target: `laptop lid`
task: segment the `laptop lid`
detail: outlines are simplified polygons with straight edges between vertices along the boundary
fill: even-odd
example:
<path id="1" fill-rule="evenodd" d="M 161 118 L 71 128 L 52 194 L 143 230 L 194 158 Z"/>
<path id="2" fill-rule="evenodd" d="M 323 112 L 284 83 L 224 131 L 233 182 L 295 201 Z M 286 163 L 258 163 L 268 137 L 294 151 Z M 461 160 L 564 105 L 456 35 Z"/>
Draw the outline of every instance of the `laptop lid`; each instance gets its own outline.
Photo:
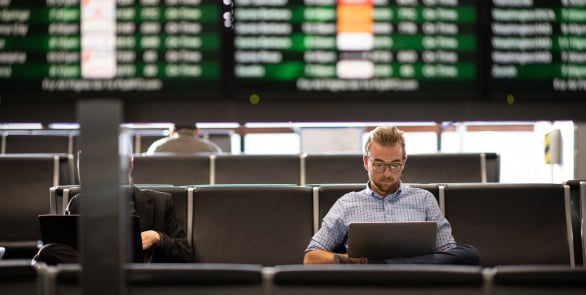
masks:
<path id="1" fill-rule="evenodd" d="M 403 258 L 419 256 L 432 253 L 436 251 L 436 242 L 437 224 L 433 221 L 416 221 L 412 222 L 394 222 L 386 223 L 382 222 L 362 223 L 350 223 L 348 237 L 348 253 L 350 257 L 365 257 L 371 259 L 381 260 L 393 258 Z"/>
<path id="2" fill-rule="evenodd" d="M 79 251 L 78 238 L 78 231 L 77 231 L 80 218 L 80 215 L 76 214 L 72 215 L 65 215 L 47 214 L 38 216 L 43 244 L 56 243 L 66 244 Z M 142 247 L 141 232 L 138 216 L 131 216 L 131 244 L 130 246 L 132 250 L 131 262 L 144 262 L 144 253 Z"/>

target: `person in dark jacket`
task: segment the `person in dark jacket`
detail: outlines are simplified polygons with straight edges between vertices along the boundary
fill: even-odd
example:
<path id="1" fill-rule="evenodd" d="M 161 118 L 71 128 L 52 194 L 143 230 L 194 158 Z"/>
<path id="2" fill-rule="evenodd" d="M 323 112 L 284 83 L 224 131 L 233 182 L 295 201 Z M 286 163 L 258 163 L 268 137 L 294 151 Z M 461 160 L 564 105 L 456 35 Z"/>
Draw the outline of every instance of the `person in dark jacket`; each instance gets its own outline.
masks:
<path id="1" fill-rule="evenodd" d="M 145 254 L 145 262 L 193 262 L 192 250 L 187 240 L 185 231 L 177 219 L 175 208 L 170 194 L 151 190 L 144 190 L 132 185 L 132 177 L 133 159 L 130 155 L 129 168 L 129 205 L 130 215 L 139 215 L 142 245 Z M 54 265 L 62 263 L 75 263 L 80 262 L 79 252 L 70 246 L 61 244 L 47 244 L 42 247 L 34 258 L 32 262 L 43 262 L 49 265 Z M 79 201 L 81 194 L 73 197 L 65 210 L 65 214 L 80 214 Z"/>

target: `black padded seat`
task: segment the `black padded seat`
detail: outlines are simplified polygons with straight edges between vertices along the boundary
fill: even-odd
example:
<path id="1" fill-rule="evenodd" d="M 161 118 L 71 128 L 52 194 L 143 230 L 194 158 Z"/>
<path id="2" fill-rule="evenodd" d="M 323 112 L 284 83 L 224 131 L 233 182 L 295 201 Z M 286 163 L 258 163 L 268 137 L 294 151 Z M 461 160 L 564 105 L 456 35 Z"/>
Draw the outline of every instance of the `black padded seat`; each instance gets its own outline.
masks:
<path id="1" fill-rule="evenodd" d="M 42 273 L 46 266 L 42 264 L 31 265 L 31 261 L 29 260 L 13 259 L 15 260 L 0 260 L 0 294 L 15 294 L 32 295 L 43 294 Z"/>
<path id="2" fill-rule="evenodd" d="M 515 266 L 500 266 L 495 268 L 492 281 L 492 294 L 497 295 L 531 294 L 532 295 L 577 295 L 586 294 L 586 268 L 572 268 L 567 266 L 547 265 L 519 265 Z"/>
<path id="3" fill-rule="evenodd" d="M 498 166 L 499 157 L 491 157 L 490 163 L 487 166 L 487 156 L 483 153 L 435 153 L 433 154 L 417 154 L 409 155 L 402 175 L 402 180 L 411 183 L 464 183 L 489 182 L 488 172 L 490 169 L 490 181 L 498 181 Z"/>
<path id="4" fill-rule="evenodd" d="M 211 263 L 230 263 L 259 264 L 265 266 L 289 264 L 299 264 L 303 262 L 303 253 L 313 233 L 312 211 L 313 207 L 312 198 L 312 189 L 308 187 L 289 185 L 213 185 L 196 187 L 194 191 L 193 214 L 193 247 L 196 262 Z"/>
<path id="5" fill-rule="evenodd" d="M 292 265 L 290 266 L 278 266 L 274 268 L 272 295 L 304 294 L 309 295 L 315 294 L 324 295 L 366 294 L 387 294 L 432 295 L 436 294 L 457 295 L 483 295 L 483 279 L 481 267 L 463 266 L 401 265 Z"/>
<path id="6" fill-rule="evenodd" d="M 134 183 L 155 184 L 189 185 L 200 184 L 210 184 L 210 155 L 206 153 L 198 154 L 182 154 L 162 153 L 153 155 L 135 155 L 134 160 L 133 179 Z"/>
<path id="7" fill-rule="evenodd" d="M 31 131 L 21 134 L 9 134 L 5 135 L 5 148 L 4 153 L 53 153 L 74 154 L 77 148 L 77 143 L 79 136 L 78 131 L 69 131 L 65 132 L 61 131 L 48 131 Z"/>
<path id="8" fill-rule="evenodd" d="M 363 168 L 363 153 L 354 153 L 348 154 L 336 153 L 328 154 L 330 153 L 314 154 L 310 153 L 302 156 L 304 164 L 304 181 L 300 184 L 315 184 L 338 183 L 358 183 L 362 182 L 366 183 L 368 180 L 368 174 Z"/>
<path id="9" fill-rule="evenodd" d="M 37 218 L 38 214 L 46 214 L 50 212 L 50 203 L 47 192 L 48 188 L 58 185 L 65 180 L 61 172 L 64 169 L 72 168 L 73 160 L 71 155 L 63 154 L 5 154 L 0 156 L 0 185 L 2 189 L 2 204 L 0 208 L 0 246 L 6 248 L 5 259 L 32 258 L 40 245 L 40 230 Z"/>
<path id="10" fill-rule="evenodd" d="M 573 244 L 569 242 L 572 238 L 569 197 L 569 187 L 561 184 L 448 184 L 444 189 L 445 215 L 452 225 L 453 235 L 458 244 L 472 244 L 479 250 L 483 266 L 526 264 L 551 264 L 574 265 Z"/>
<path id="11" fill-rule="evenodd" d="M 299 184 L 301 175 L 300 159 L 300 155 L 255 155 L 233 154 L 217 154 L 212 160 L 214 164 L 213 180 L 212 184 Z"/>
<path id="12" fill-rule="evenodd" d="M 170 294 L 175 295 L 202 294 L 231 294 L 258 295 L 262 294 L 262 267 L 258 265 L 238 264 L 229 264 L 181 263 L 158 263 L 154 264 L 126 264 L 124 268 L 126 272 L 126 282 L 127 294 L 148 295 Z M 53 295 L 72 295 L 80 294 L 79 278 L 82 270 L 80 265 L 59 265 L 48 282 L 52 289 L 56 291 Z"/>

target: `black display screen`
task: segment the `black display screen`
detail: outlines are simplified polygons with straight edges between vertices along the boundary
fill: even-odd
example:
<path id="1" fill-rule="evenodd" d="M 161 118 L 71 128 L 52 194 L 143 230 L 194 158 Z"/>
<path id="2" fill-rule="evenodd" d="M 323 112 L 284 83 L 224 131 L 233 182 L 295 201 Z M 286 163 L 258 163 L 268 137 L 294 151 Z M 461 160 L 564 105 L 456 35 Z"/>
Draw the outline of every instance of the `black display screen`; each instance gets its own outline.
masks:
<path id="1" fill-rule="evenodd" d="M 586 92 L 586 0 L 196 0 L 0 0 L 0 97 L 13 101 L 25 98 L 80 97 L 106 94 L 124 98 L 170 101 L 176 100 L 237 101 L 253 97 L 276 101 L 305 101 L 344 98 L 361 101 L 440 101 L 455 99 L 471 102 L 517 99 L 540 100 L 584 99 Z"/>
<path id="2" fill-rule="evenodd" d="M 491 64 L 490 72 L 492 96 L 497 99 L 518 97 L 527 100 L 543 99 L 548 100 L 557 100 L 570 97 L 578 99 L 586 99 L 586 0 L 492 0 L 490 11 L 490 40 L 491 50 L 489 60 Z"/>
<path id="3" fill-rule="evenodd" d="M 479 58 L 477 50 L 478 11 L 475 0 L 309 0 L 269 1 L 239 0 L 235 16 L 235 74 L 238 90 L 289 93 L 335 93 L 335 96 L 368 92 L 369 96 L 362 95 L 362 100 L 376 95 L 389 100 L 419 96 L 427 99 L 452 97 L 457 94 L 472 100 L 477 95 L 478 65 Z"/>
<path id="4" fill-rule="evenodd" d="M 187 96 L 197 99 L 198 94 L 216 94 L 220 89 L 222 58 L 221 53 L 221 23 L 217 20 L 221 14 L 220 2 L 211 0 L 0 0 L 0 81 L 4 95 L 13 96 L 27 93 L 65 95 L 70 94 L 85 95 L 110 93 L 124 95 L 145 95 L 154 94 L 161 98 L 171 98 L 175 96 Z"/>

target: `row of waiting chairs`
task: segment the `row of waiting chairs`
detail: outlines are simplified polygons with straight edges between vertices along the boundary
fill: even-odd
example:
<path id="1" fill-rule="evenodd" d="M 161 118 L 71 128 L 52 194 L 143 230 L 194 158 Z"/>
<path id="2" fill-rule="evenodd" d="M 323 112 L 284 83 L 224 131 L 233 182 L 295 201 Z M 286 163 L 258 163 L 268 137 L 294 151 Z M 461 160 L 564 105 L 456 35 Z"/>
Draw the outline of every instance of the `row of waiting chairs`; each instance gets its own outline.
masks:
<path id="1" fill-rule="evenodd" d="M 366 184 L 326 184 L 311 186 L 283 185 L 217 185 L 167 186 L 139 185 L 140 187 L 169 192 L 173 197 L 179 220 L 185 227 L 195 255 L 196 262 L 209 263 L 245 263 L 269 266 L 302 263 L 304 250 L 313 234 L 317 231 L 323 218 L 335 201 L 346 192 L 361 190 Z M 583 258 L 586 254 L 583 222 L 586 215 L 586 182 L 576 182 L 572 185 L 564 184 L 410 184 L 413 186 L 429 190 L 437 199 L 441 209 L 452 225 L 453 234 L 459 244 L 472 244 L 480 250 L 482 266 L 530 264 L 558 264 L 570 266 L 583 265 Z M 55 187 L 51 189 L 51 212 L 61 214 L 69 199 L 80 191 L 79 186 L 67 187 Z"/>
<path id="2" fill-rule="evenodd" d="M 167 183 L 175 185 L 235 183 L 246 184 L 278 184 L 285 183 L 301 185 L 305 183 L 366 183 L 367 175 L 362 168 L 362 154 L 273 155 L 183 155 L 135 156 L 134 183 Z M 18 238 L 24 236 L 33 237 L 38 236 L 39 232 L 35 217 L 50 211 L 46 193 L 48 188 L 60 185 L 72 185 L 78 183 L 76 175 L 73 154 L 5 154 L 0 156 L 0 187 L 2 187 L 0 213 L 0 246 L 5 245 L 25 251 L 17 256 L 30 255 L 27 251 L 36 247 L 36 242 L 23 242 Z M 498 154 L 447 154 L 445 155 L 414 155 L 410 157 L 403 179 L 408 182 L 463 182 L 480 181 L 484 179 L 487 171 L 498 171 Z M 18 232 L 13 230 L 12 221 L 22 226 Z M 485 170 L 491 166 L 494 170 Z M 440 170 L 430 169 L 432 166 Z M 460 174 L 449 174 L 456 172 Z"/>
<path id="3" fill-rule="evenodd" d="M 344 183 L 367 182 L 368 176 L 363 167 L 363 155 L 359 153 L 350 154 L 301 154 L 279 155 L 215 154 L 161 154 L 153 155 L 135 154 L 133 177 L 137 183 L 165 183 L 177 185 L 200 184 L 224 184 L 237 183 L 244 184 L 269 183 L 280 184 L 284 183 L 301 185 L 319 183 Z M 500 170 L 500 157 L 496 153 L 455 153 L 453 154 L 417 154 L 409 156 L 402 178 L 404 181 L 424 183 L 431 182 L 499 182 Z M 50 178 L 59 177 L 59 183 L 74 184 L 76 180 L 72 154 L 0 154 L 0 162 L 6 171 L 10 169 L 29 169 L 33 174 L 35 165 L 53 165 L 53 159 L 59 156 L 61 165 L 57 173 Z M 19 167 L 14 167 L 12 162 L 18 161 Z M 39 163 L 44 159 L 50 163 Z"/>
<path id="4" fill-rule="evenodd" d="M 176 185 L 203 184 L 255 184 L 259 183 L 288 184 L 349 183 L 365 182 L 369 179 L 363 167 L 363 155 L 359 153 L 349 154 L 311 154 L 265 155 L 228 154 L 194 155 L 161 154 L 155 155 L 135 155 L 133 177 L 137 183 L 167 183 Z M 402 177 L 403 181 L 424 183 L 433 182 L 498 182 L 500 173 L 500 156 L 494 153 L 459 153 L 457 154 L 420 154 L 410 155 Z M 167 171 L 163 175 L 160 171 Z"/>
<path id="5" fill-rule="evenodd" d="M 268 185 L 149 186 L 143 187 L 170 192 L 174 197 L 179 217 L 186 229 L 190 240 L 201 239 L 196 247 L 202 259 L 217 262 L 242 262 L 259 263 L 260 259 L 267 265 L 294 263 L 299 262 L 302 251 L 311 235 L 317 230 L 319 223 L 335 200 L 345 192 L 362 189 L 365 184 L 341 184 L 316 186 Z M 582 221 L 585 215 L 583 197 L 577 193 L 580 183 L 573 186 L 552 184 L 418 184 L 417 186 L 430 190 L 437 198 L 440 206 L 452 223 L 455 236 L 460 243 L 469 243 L 477 246 L 483 254 L 483 264 L 492 265 L 500 264 L 560 262 L 566 264 L 582 263 L 583 252 Z M 46 211 L 6 217 L 6 227 L 3 242 L 10 249 L 19 244 L 34 251 L 39 238 L 37 216 L 48 212 L 61 213 L 69 198 L 79 192 L 79 186 L 60 186 L 52 188 Z M 286 240 L 293 251 L 281 257 L 276 253 L 265 252 L 246 242 L 253 236 L 266 231 L 275 233 L 270 238 Z M 229 239 L 236 239 L 243 246 L 242 251 L 249 247 L 250 261 L 242 261 L 238 255 L 226 259 L 216 246 Z M 519 252 L 518 244 L 501 242 L 517 239 L 522 233 L 527 249 Z M 18 218 L 19 230 L 15 231 L 9 218 Z M 232 229 L 240 226 L 238 234 L 234 237 Z M 243 220 L 257 224 L 246 224 Z M 533 248 L 531 244 L 542 245 Z"/>
<path id="6" fill-rule="evenodd" d="M 322 295 L 366 294 L 453 295 L 509 295 L 517 294 L 580 295 L 586 293 L 586 268 L 572 268 L 565 266 L 502 266 L 491 268 L 464 266 L 429 266 L 405 265 L 401 266 L 381 265 L 334 265 L 312 266 L 294 265 L 270 267 L 246 264 L 192 264 L 128 264 L 123 266 L 123 271 L 127 279 L 124 284 L 127 294 L 169 294 L 174 295 L 197 294 L 287 295 L 291 294 Z M 61 295 L 82 294 L 81 277 L 82 269 L 80 265 L 67 265 L 52 267 L 41 265 L 32 266 L 26 261 L 0 262 L 0 294 Z"/>
<path id="7" fill-rule="evenodd" d="M 78 147 L 79 135 L 79 131 L 63 130 L 15 130 L 13 131 L 2 131 L 0 135 L 0 154 L 25 153 L 53 153 L 74 154 Z"/>
<path id="8" fill-rule="evenodd" d="M 79 148 L 79 130 L 5 130 L 0 132 L 0 154 L 23 153 L 61 153 L 74 154 Z M 157 140 L 168 136 L 168 129 L 146 129 L 144 130 L 132 130 L 131 135 L 135 153 L 144 153 L 153 142 Z M 230 134 L 222 131 L 209 133 L 205 132 L 203 136 L 208 139 L 219 145 L 224 152 L 231 152 L 231 145 Z"/>

